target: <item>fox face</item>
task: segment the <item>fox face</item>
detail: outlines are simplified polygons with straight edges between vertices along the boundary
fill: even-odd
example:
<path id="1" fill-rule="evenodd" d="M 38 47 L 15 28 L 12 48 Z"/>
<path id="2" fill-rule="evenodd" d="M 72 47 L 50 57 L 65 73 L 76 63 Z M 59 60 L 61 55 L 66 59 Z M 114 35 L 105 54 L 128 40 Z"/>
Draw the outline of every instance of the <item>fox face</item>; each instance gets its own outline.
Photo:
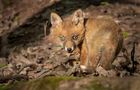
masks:
<path id="1" fill-rule="evenodd" d="M 83 41 L 84 37 L 85 30 L 84 25 L 84 18 L 83 14 L 81 10 L 78 10 L 73 14 L 72 19 L 70 19 L 62 20 L 62 19 L 59 15 L 55 13 L 51 13 L 51 26 L 52 24 L 50 35 L 51 39 L 52 43 L 54 40 L 55 44 L 62 46 L 68 53 L 72 53 L 79 44 Z"/>

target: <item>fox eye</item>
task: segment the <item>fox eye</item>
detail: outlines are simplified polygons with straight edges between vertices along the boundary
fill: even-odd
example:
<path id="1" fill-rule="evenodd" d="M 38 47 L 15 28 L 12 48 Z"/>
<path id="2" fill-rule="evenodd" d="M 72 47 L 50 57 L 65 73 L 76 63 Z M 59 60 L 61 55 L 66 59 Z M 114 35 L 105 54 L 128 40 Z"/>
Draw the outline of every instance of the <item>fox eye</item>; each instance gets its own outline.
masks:
<path id="1" fill-rule="evenodd" d="M 77 40 L 78 39 L 78 35 L 73 35 L 72 38 L 73 40 Z"/>
<path id="2" fill-rule="evenodd" d="M 61 41 L 64 41 L 65 40 L 65 36 L 61 35 L 59 37 Z"/>

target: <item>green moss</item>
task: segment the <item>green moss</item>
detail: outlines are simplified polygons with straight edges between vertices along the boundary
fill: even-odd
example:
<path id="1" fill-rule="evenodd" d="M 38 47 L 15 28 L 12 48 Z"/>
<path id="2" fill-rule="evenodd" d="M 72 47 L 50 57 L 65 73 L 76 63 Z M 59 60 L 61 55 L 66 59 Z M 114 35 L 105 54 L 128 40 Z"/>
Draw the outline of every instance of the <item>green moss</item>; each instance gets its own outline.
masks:
<path id="1" fill-rule="evenodd" d="M 15 85 L 17 87 L 13 87 L 13 89 L 11 90 L 19 90 L 17 89 L 24 90 L 58 90 L 55 88 L 57 88 L 60 82 L 61 81 L 74 80 L 78 80 L 78 78 L 74 77 L 45 77 L 47 78 L 42 78 L 37 80 L 33 80 L 25 83 L 19 83 Z"/>
<path id="2" fill-rule="evenodd" d="M 109 2 L 103 1 L 105 2 L 101 2 L 101 5 L 107 6 L 110 5 Z"/>
<path id="3" fill-rule="evenodd" d="M 110 2 L 109 4 L 110 0 L 101 0 L 100 5 L 109 6 L 110 4 Z"/>
<path id="4" fill-rule="evenodd" d="M 5 64 L 0 64 L 0 68 L 5 67 L 7 65 Z"/>
<path id="5" fill-rule="evenodd" d="M 102 85 L 102 84 L 97 81 L 92 81 L 91 83 L 87 88 L 87 90 L 111 90 L 111 88 L 110 87 L 106 87 Z"/>
<path id="6" fill-rule="evenodd" d="M 10 87 L 11 89 L 11 85 L 8 85 L 0 84 L 0 90 L 9 90 Z"/>
<path id="7" fill-rule="evenodd" d="M 35 81 L 40 83 L 38 83 L 38 88 L 37 86 L 36 90 L 44 90 L 45 87 L 47 90 L 55 90 L 59 84 L 59 82 L 63 80 L 63 81 L 68 80 L 73 80 L 77 78 L 71 77 L 48 77 L 44 79 L 43 77 L 42 79 Z"/>

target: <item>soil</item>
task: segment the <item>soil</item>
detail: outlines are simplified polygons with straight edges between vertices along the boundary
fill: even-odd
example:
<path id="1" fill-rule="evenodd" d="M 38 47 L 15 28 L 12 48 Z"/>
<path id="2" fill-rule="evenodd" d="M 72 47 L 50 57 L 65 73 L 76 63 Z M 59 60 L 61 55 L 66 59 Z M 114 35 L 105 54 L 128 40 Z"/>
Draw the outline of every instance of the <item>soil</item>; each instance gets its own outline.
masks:
<path id="1" fill-rule="evenodd" d="M 48 8 L 43 9 L 42 11 L 36 14 L 23 25 L 19 27 L 9 34 L 8 38 L 8 42 L 6 45 L 7 49 L 6 50 L 6 57 L 1 57 L 0 60 L 0 83 L 7 83 L 11 81 L 11 78 L 15 78 L 12 81 L 25 79 L 29 80 L 32 79 L 36 79 L 41 78 L 47 76 L 67 76 L 86 77 L 90 77 L 94 75 L 92 74 L 81 74 L 79 68 L 78 69 L 79 62 L 77 59 L 78 57 L 74 54 L 71 55 L 66 53 L 61 47 L 55 46 L 48 42 L 47 41 L 47 37 L 49 34 L 50 20 L 49 20 L 51 12 L 55 12 L 62 16 L 63 17 L 68 17 L 76 10 L 80 8 L 86 13 L 86 17 L 95 17 L 99 15 L 111 15 L 119 24 L 122 29 L 124 37 L 124 45 L 123 50 L 122 50 L 113 64 L 115 67 L 116 72 L 117 70 L 117 76 L 120 77 L 126 77 L 130 76 L 134 77 L 136 76 L 140 76 L 140 29 L 139 31 L 140 25 L 140 9 L 139 2 L 132 3 L 120 2 L 122 3 L 116 2 L 111 2 L 113 3 L 105 2 L 97 3 L 84 0 L 63 0 L 56 4 L 55 4 Z M 44 26 L 47 26 L 46 31 L 46 33 L 44 33 Z M 64 90 L 68 90 L 70 89 L 66 89 Z M 89 81 L 88 78 L 87 81 Z"/>

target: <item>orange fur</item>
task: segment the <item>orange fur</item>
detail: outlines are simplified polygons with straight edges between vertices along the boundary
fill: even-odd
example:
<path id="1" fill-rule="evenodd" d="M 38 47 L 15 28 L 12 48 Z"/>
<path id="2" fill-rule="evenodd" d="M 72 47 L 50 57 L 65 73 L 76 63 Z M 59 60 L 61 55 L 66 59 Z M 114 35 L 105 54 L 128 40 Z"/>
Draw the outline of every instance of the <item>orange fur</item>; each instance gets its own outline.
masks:
<path id="1" fill-rule="evenodd" d="M 89 69 L 87 68 L 90 67 L 94 70 L 96 70 L 97 66 L 101 66 L 106 69 L 110 69 L 111 65 L 111 64 L 113 61 L 117 56 L 121 49 L 123 43 L 123 39 L 120 27 L 119 26 L 113 19 L 114 18 L 107 18 L 107 16 L 104 17 L 104 16 L 93 18 L 88 18 L 88 19 L 85 24 L 84 21 L 84 13 L 81 11 L 83 10 L 79 10 L 75 11 L 71 19 L 61 19 L 61 17 L 55 13 L 52 13 L 51 16 L 51 24 L 52 24 L 50 36 L 49 36 L 53 42 L 54 41 L 57 44 L 61 45 L 66 49 L 64 50 L 69 51 L 69 49 L 72 49 L 72 53 L 76 48 L 80 48 L 81 52 L 80 63 L 81 61 L 81 68 L 85 69 Z"/>

